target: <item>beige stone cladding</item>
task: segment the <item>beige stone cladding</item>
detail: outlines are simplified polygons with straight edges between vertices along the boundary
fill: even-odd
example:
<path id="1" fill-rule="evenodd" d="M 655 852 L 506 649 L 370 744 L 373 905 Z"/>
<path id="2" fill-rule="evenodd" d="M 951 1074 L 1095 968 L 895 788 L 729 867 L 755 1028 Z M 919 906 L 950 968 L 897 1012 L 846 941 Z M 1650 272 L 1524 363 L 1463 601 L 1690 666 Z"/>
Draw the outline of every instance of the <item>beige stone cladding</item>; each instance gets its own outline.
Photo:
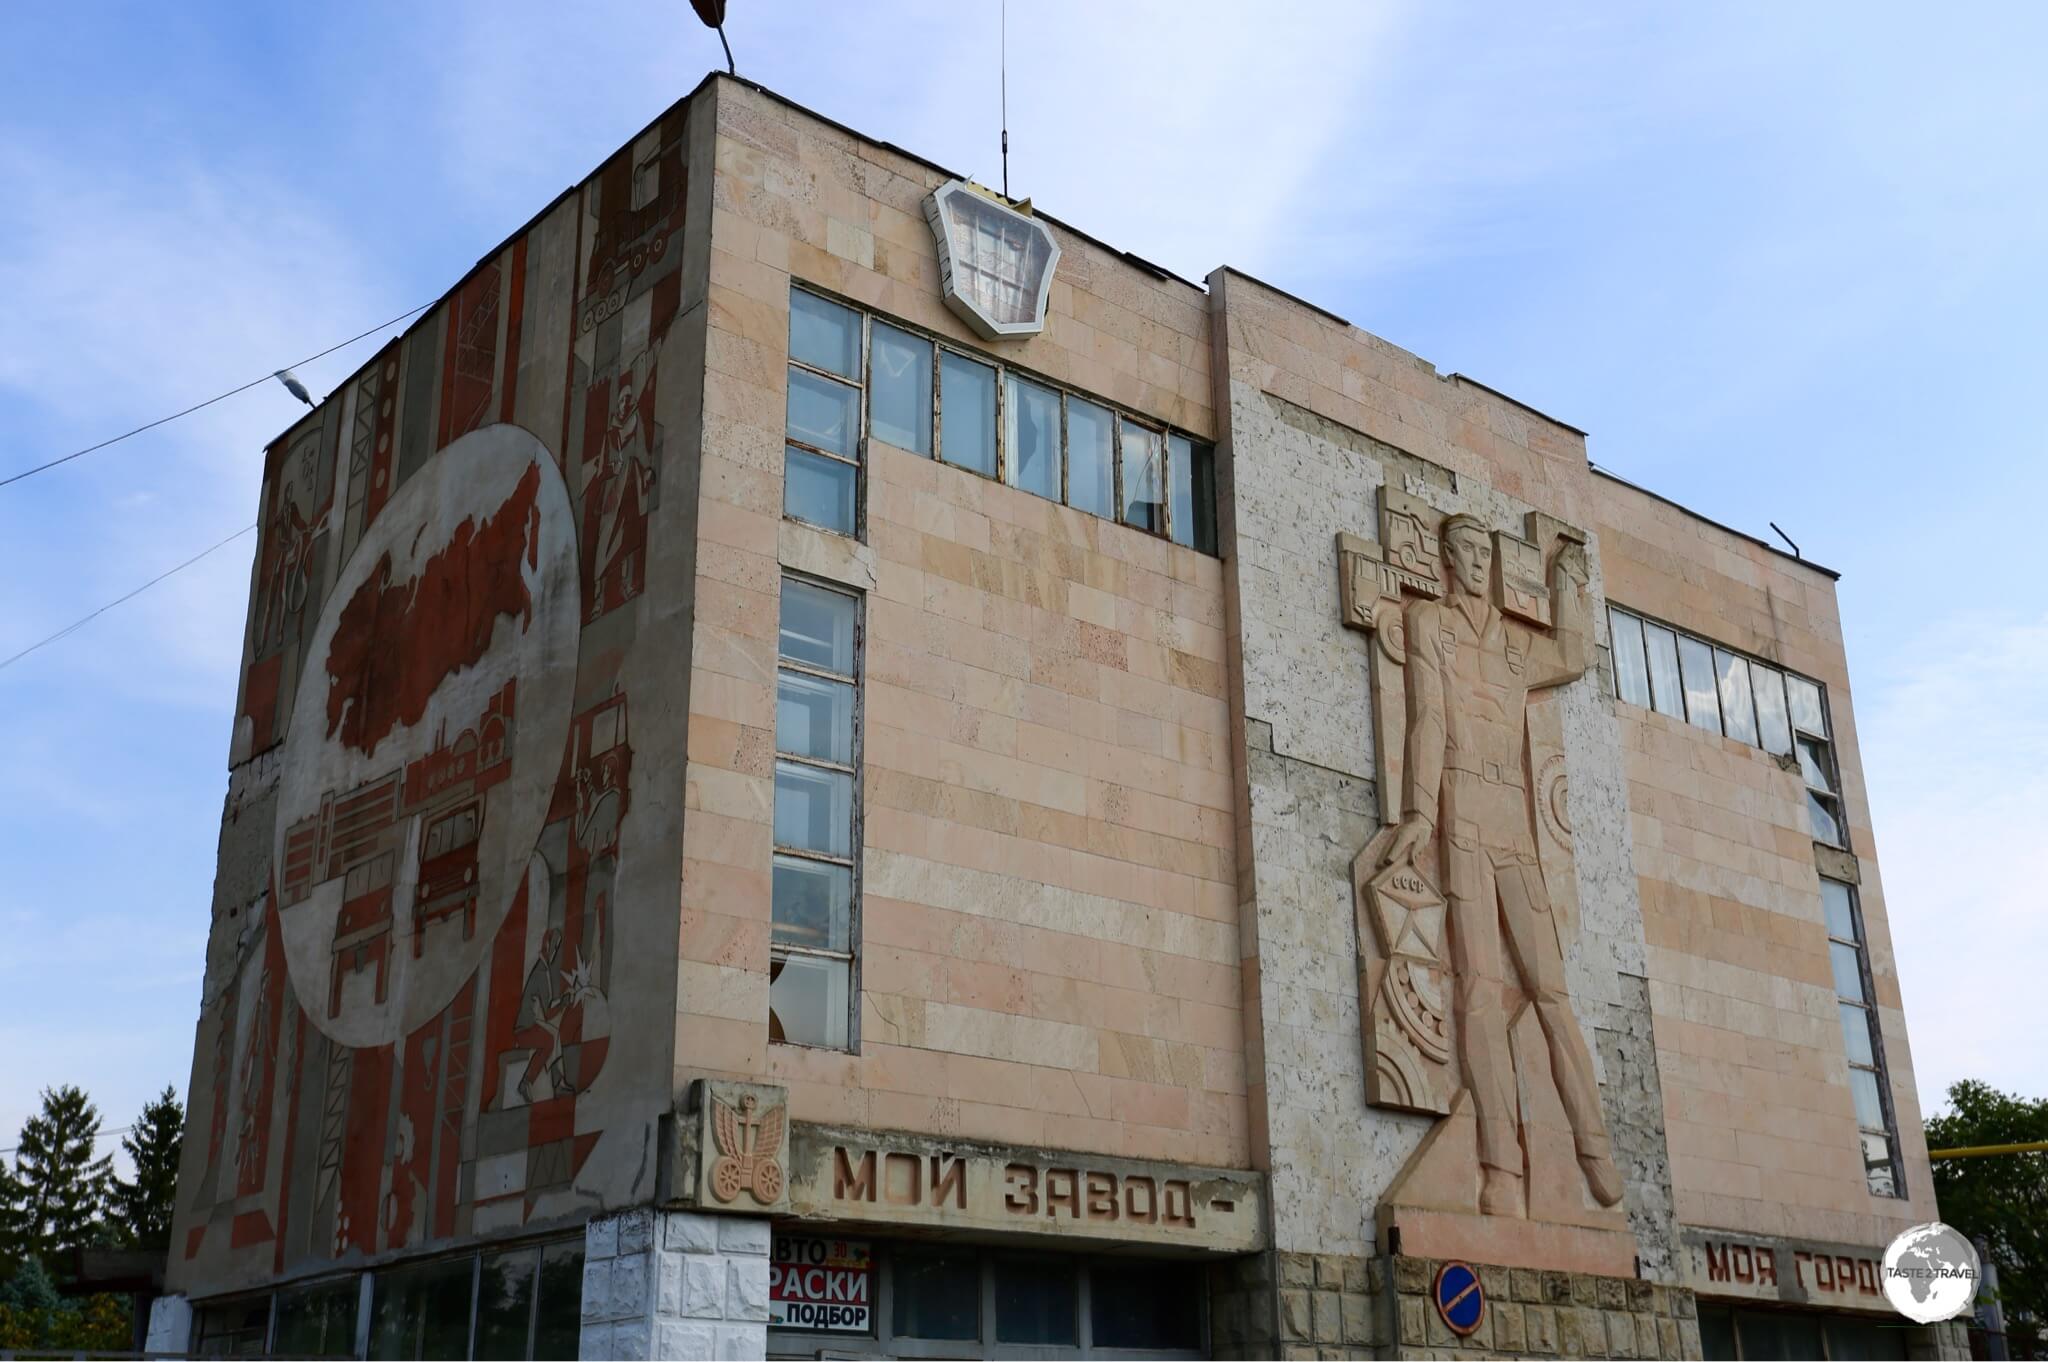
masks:
<path id="1" fill-rule="evenodd" d="M 1627 756 L 1632 830 L 1647 941 L 1655 1030 L 1678 1215 L 1683 1224 L 1878 1247 L 1902 1228 L 1936 1214 L 1864 784 L 1832 575 L 1614 479 L 1596 479 L 1598 523 L 1610 600 L 1809 677 L 1825 685 L 1853 857 L 1834 856 L 1838 874 L 1857 883 L 1899 1133 L 1906 1200 L 1871 1195 L 1863 1174 L 1801 776 L 1761 750 L 1617 700 L 1617 728 Z"/>
<path id="2" fill-rule="evenodd" d="M 676 1080 L 722 1075 L 787 1085 L 792 1119 L 1243 1168 L 1248 1162 L 1221 564 L 1215 559 L 880 444 L 867 451 L 867 545 L 856 547 L 781 519 L 789 287 L 794 280 L 984 352 L 942 302 L 922 198 L 946 173 L 851 135 L 738 82 L 712 81 L 717 133 L 708 296 L 700 551 L 691 681 Z M 777 598 L 784 568 L 837 578 L 865 592 L 863 854 L 857 1054 L 770 1045 L 767 1037 Z M 1044 335 L 997 348 L 1002 361 L 1205 437 L 1213 433 L 1206 306 L 1200 288 L 1147 271 L 1055 224 L 1062 254 Z"/>
<path id="3" fill-rule="evenodd" d="M 1376 494 L 1385 485 L 1443 512 L 1471 512 L 1491 527 L 1518 533 L 1533 510 L 1589 533 L 1594 617 L 1604 616 L 1593 490 L 1580 434 L 1230 270 L 1211 275 L 1220 402 L 1226 402 L 1221 525 L 1229 582 L 1232 680 L 1245 756 L 1237 832 L 1254 1148 L 1271 1175 L 1276 1250 L 1370 1255 L 1376 1205 L 1428 1128 L 1429 1118 L 1366 1107 L 1358 1009 L 1358 975 L 1350 864 L 1380 823 L 1366 637 L 1341 627 L 1335 543 L 1338 532 L 1377 537 Z M 1561 688 L 1581 929 L 1564 961 L 1570 997 L 1592 1052 L 1644 1273 L 1670 1281 L 1675 1271 L 1661 1108 L 1650 1036 L 1643 939 L 1629 854 L 1626 785 L 1602 679 L 1591 673 Z"/>

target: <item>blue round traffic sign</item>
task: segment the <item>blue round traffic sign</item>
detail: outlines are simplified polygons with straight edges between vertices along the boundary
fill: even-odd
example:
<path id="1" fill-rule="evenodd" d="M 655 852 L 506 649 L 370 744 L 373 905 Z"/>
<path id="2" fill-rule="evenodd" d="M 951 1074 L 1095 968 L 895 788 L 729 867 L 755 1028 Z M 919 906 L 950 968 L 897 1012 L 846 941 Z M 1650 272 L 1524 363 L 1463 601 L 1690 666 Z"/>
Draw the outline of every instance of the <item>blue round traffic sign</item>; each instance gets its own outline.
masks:
<path id="1" fill-rule="evenodd" d="M 1443 1263 L 1434 1280 L 1432 1296 L 1436 1309 L 1448 1328 L 1459 1337 L 1469 1336 L 1479 1328 L 1484 1316 L 1485 1300 L 1483 1290 L 1475 1270 L 1465 1262 L 1453 1260 Z"/>

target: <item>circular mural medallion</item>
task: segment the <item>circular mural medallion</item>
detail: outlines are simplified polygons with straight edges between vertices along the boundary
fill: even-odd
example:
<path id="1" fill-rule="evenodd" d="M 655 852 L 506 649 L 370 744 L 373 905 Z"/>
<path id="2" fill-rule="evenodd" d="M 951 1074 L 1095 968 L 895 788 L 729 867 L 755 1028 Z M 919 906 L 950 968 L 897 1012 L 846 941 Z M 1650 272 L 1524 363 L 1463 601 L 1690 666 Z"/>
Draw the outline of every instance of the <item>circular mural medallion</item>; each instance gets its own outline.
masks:
<path id="1" fill-rule="evenodd" d="M 330 1038 L 358 1048 L 395 1041 L 438 1013 L 475 970 L 522 883 L 560 772 L 573 695 L 579 613 L 579 578 L 573 517 L 561 475 L 541 442 L 516 426 L 494 425 L 464 436 L 427 461 L 377 514 L 341 570 L 308 648 L 288 730 L 273 866 L 287 961 L 306 1013 Z"/>
<path id="2" fill-rule="evenodd" d="M 1432 1298 L 1438 1312 L 1447 1327 L 1459 1337 L 1467 1337 L 1478 1329 L 1484 1317 L 1485 1300 L 1483 1290 L 1475 1270 L 1463 1261 L 1452 1260 L 1444 1263 L 1437 1272 L 1433 1285 Z"/>

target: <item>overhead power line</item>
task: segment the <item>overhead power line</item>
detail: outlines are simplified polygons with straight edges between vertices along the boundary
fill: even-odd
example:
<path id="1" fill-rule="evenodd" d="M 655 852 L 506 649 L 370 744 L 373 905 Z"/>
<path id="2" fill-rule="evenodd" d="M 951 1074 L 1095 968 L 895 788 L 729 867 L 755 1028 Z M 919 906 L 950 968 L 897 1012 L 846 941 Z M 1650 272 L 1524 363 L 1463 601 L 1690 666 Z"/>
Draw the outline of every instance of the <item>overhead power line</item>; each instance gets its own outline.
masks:
<path id="1" fill-rule="evenodd" d="M 203 409 L 254 387 L 273 381 L 280 370 L 274 369 L 250 381 L 181 410 L 100 442 L 0 479 L 0 487 L 4 487 Z M 287 370 L 309 364 L 415 315 L 432 304 L 424 303 L 306 358 L 279 368 Z"/>
<path id="2" fill-rule="evenodd" d="M 198 553 L 51 635 L 0 662 L 0 671 L 46 646 L 58 641 L 81 628 L 103 614 L 175 574 L 193 565 L 228 544 L 257 528 L 255 524 L 246 526 Z"/>

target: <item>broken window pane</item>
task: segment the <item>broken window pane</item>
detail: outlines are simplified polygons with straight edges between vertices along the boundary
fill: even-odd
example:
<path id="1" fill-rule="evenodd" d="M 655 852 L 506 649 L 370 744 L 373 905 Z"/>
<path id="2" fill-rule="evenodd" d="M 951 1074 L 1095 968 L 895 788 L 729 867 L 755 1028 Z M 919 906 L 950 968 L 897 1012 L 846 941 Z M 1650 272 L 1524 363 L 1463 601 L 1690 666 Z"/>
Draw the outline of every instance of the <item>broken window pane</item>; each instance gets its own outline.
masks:
<path id="1" fill-rule="evenodd" d="M 1156 533 L 1164 529 L 1164 446 L 1161 434 L 1126 420 L 1121 423 L 1123 503 L 1121 518 L 1124 523 Z"/>
<path id="2" fill-rule="evenodd" d="M 1821 737 L 1830 736 L 1825 721 L 1821 689 L 1816 684 L 1803 678 L 1788 674 L 1786 680 L 1791 721 L 1796 728 Z"/>
<path id="3" fill-rule="evenodd" d="M 1114 513 L 1113 452 L 1113 415 L 1105 409 L 1077 398 L 1069 398 L 1067 404 L 1068 500 L 1073 507 L 1107 518 Z"/>
<path id="4" fill-rule="evenodd" d="M 1695 725 L 1711 732 L 1721 732 L 1712 649 L 1705 643 L 1685 635 L 1680 635 L 1677 641 L 1689 720 Z"/>
<path id="5" fill-rule="evenodd" d="M 843 1049 L 847 1045 L 849 1023 L 848 988 L 850 964 L 844 960 L 800 955 L 778 956 L 771 961 L 770 986 L 770 1040 L 789 1043 Z"/>
<path id="6" fill-rule="evenodd" d="M 1807 797 L 1808 811 L 1811 834 L 1816 841 L 1839 847 L 1844 845 L 1843 831 L 1834 799 L 1809 790 Z"/>
<path id="7" fill-rule="evenodd" d="M 854 310 L 803 291 L 792 289 L 790 305 L 790 356 L 794 359 L 857 381 L 859 377 L 860 315 Z"/>
<path id="8" fill-rule="evenodd" d="M 850 950 L 850 910 L 853 874 L 849 867 L 777 853 L 773 860 L 772 891 L 773 934 L 775 942 L 832 950 Z"/>
<path id="9" fill-rule="evenodd" d="M 992 477 L 996 472 L 996 449 L 995 428 L 996 398 L 995 369 L 951 352 L 941 353 L 941 421 L 939 455 L 944 461 Z"/>
<path id="10" fill-rule="evenodd" d="M 1774 669 L 1752 660 L 1750 667 L 1761 744 L 1765 751 L 1778 755 L 1789 754 L 1793 749 L 1783 674 Z"/>
<path id="11" fill-rule="evenodd" d="M 1175 540 L 1189 545 L 1199 551 L 1213 555 L 1219 552 L 1217 517 L 1215 446 L 1201 442 L 1190 442 L 1187 462 L 1190 493 L 1190 524 L 1185 538 L 1177 527 Z"/>
<path id="12" fill-rule="evenodd" d="M 1900 1196 L 1888 1136 L 1867 1130 L 1860 1135 L 1868 1187 L 1873 1194 L 1885 1196 Z"/>
<path id="13" fill-rule="evenodd" d="M 1825 744 L 1801 736 L 1797 741 L 1796 746 L 1799 764 L 1808 788 L 1834 793 L 1829 771 L 1828 753 Z"/>
<path id="14" fill-rule="evenodd" d="M 933 356 L 930 342 L 877 321 L 873 324 L 870 345 L 870 433 L 873 438 L 922 456 L 930 456 L 933 418 L 932 391 Z"/>
<path id="15" fill-rule="evenodd" d="M 1642 621 L 1630 614 L 1616 609 L 1610 611 L 1610 635 L 1618 698 L 1627 703 L 1645 708 L 1650 707 L 1650 676 L 1645 659 Z"/>
<path id="16" fill-rule="evenodd" d="M 1010 374 L 1006 394 L 1006 456 L 1008 479 L 1012 485 L 1058 502 L 1061 495 L 1060 444 L 1060 402 L 1058 393 Z"/>
<path id="17" fill-rule="evenodd" d="M 1654 709 L 1668 717 L 1684 719 L 1685 713 L 1676 635 L 1672 630 L 1644 621 L 1643 626 Z"/>
<path id="18" fill-rule="evenodd" d="M 1721 649 L 1715 649 L 1717 684 L 1726 736 L 1754 746 L 1758 743 L 1756 720 L 1751 696 L 1749 668 L 1745 659 Z"/>

